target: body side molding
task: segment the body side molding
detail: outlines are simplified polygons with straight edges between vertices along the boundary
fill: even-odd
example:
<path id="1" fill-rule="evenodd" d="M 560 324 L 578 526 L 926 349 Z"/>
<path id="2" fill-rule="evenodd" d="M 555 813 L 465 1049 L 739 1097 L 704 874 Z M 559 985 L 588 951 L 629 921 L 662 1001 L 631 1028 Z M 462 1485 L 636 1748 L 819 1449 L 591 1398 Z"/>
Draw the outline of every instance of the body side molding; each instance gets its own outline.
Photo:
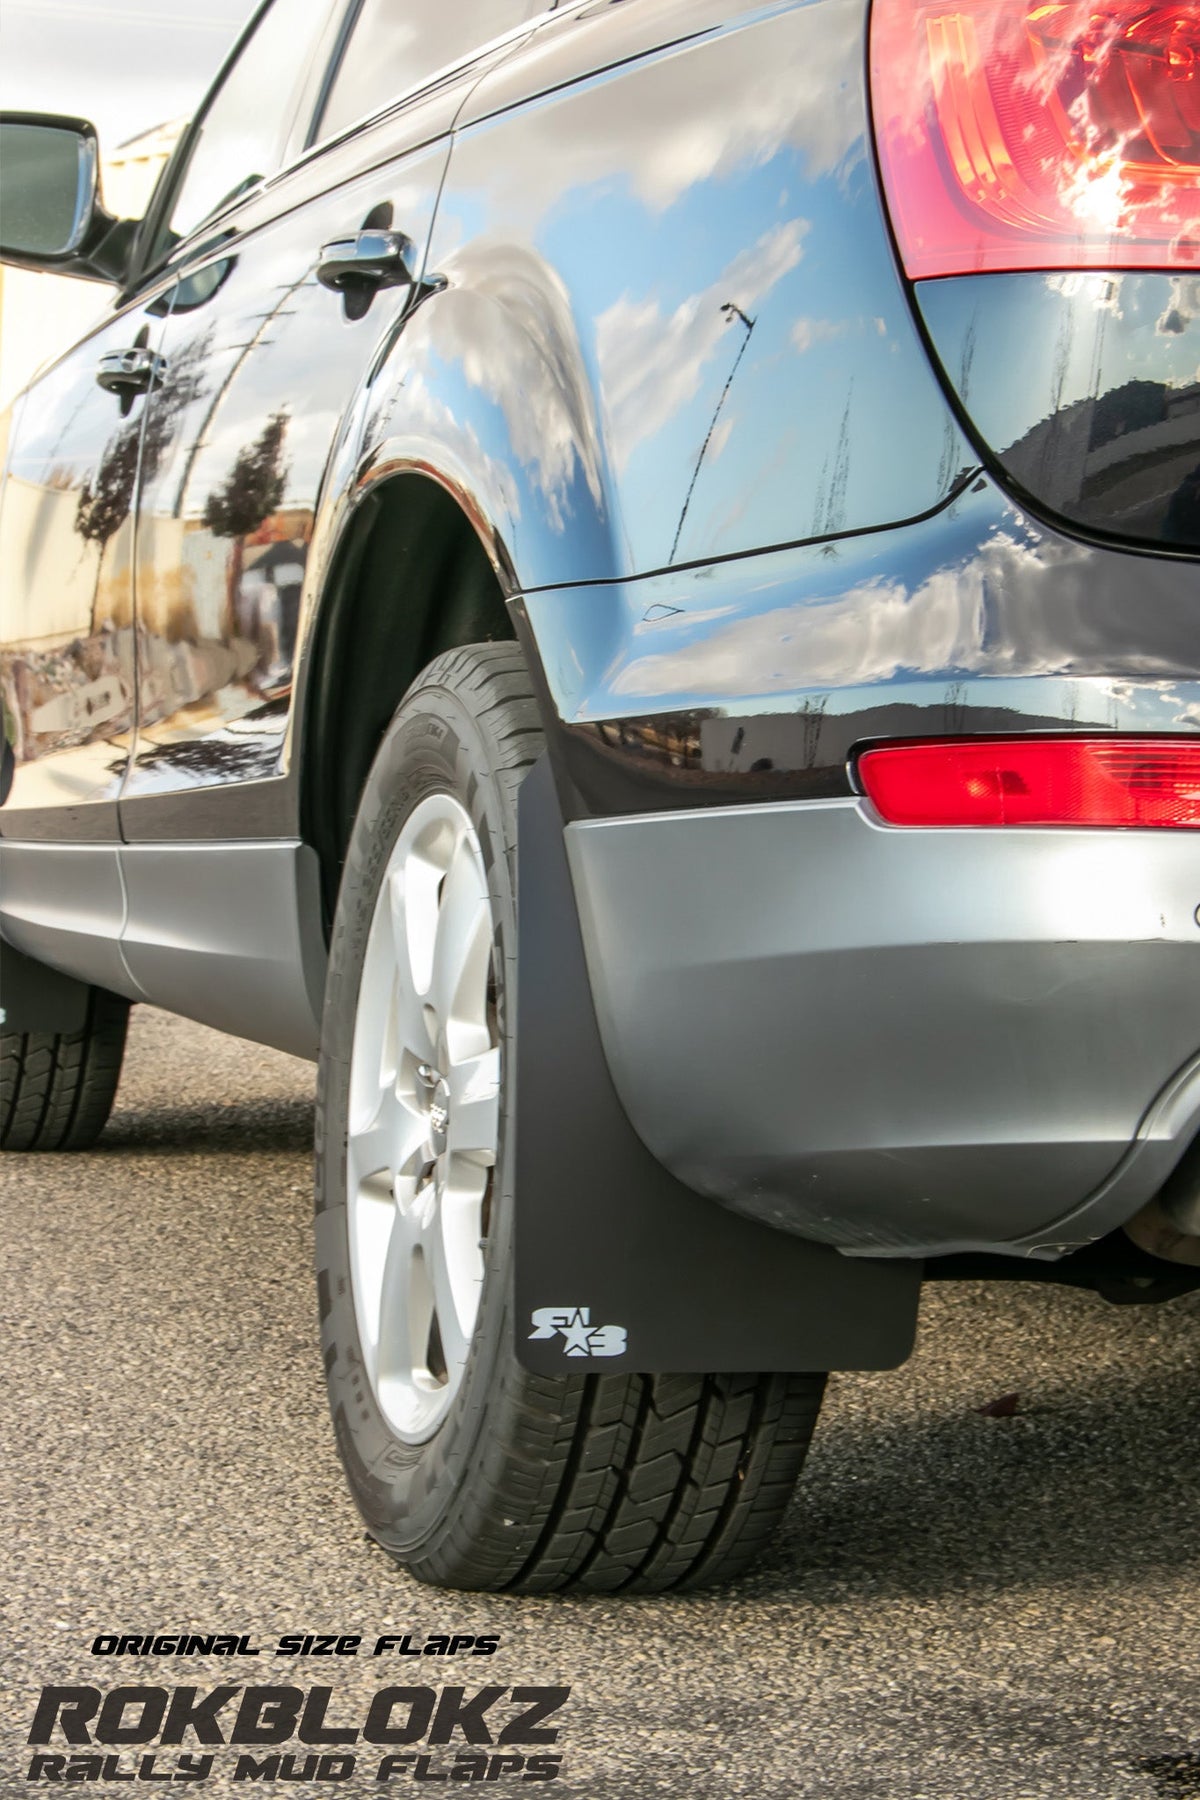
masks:
<path id="1" fill-rule="evenodd" d="M 314 1060 L 316 1056 L 325 967 L 317 859 L 311 848 L 294 840 L 100 846 L 5 842 L 0 850 L 0 929 L 6 944 L 54 970 L 138 1001 L 145 1001 L 227 1032 Z"/>
<path id="2" fill-rule="evenodd" d="M 122 860 L 128 895 L 128 913 L 122 947 L 128 967 L 149 1001 L 201 1023 L 314 1061 L 317 1055 L 326 952 L 321 931 L 319 868 L 315 851 L 296 840 L 270 842 L 149 844 L 123 847 Z"/>
<path id="3" fill-rule="evenodd" d="M 132 1000 L 144 999 L 126 966 L 119 947 L 126 909 L 117 844 L 40 842 L 5 839 L 0 844 L 0 932 L 5 942 L 36 961 L 83 982 L 101 986 Z"/>

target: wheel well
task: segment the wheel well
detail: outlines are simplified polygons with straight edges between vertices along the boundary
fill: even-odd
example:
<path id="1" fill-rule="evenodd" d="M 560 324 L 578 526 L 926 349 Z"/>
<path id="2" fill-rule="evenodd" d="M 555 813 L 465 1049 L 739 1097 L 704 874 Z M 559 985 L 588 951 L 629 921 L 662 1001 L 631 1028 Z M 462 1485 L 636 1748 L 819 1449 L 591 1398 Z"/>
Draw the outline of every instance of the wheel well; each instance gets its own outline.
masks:
<path id="1" fill-rule="evenodd" d="M 301 763 L 302 834 L 320 856 L 325 926 L 331 921 L 345 852 L 363 785 L 385 730 L 402 697 L 423 668 L 441 652 L 471 643 L 514 639 L 515 634 L 499 583 L 477 532 L 454 497 L 431 478 L 408 473 L 387 481 L 365 500 L 341 550 L 312 646 Z"/>

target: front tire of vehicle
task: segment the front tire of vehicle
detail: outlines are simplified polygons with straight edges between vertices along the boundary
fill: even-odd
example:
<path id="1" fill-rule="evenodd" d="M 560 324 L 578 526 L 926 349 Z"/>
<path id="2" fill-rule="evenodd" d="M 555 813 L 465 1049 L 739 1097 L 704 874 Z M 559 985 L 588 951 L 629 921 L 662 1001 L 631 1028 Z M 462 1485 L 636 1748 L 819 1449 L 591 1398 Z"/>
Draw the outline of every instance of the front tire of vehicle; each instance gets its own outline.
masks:
<path id="1" fill-rule="evenodd" d="M 66 1152 L 86 1150 L 95 1143 L 108 1119 L 116 1095 L 123 1059 L 130 1007 L 127 1001 L 100 988 L 90 989 L 84 1025 L 72 1032 L 0 1032 L 0 1150 L 19 1152 Z"/>
<path id="2" fill-rule="evenodd" d="M 812 1434 L 824 1375 L 533 1376 L 516 1361 L 511 1313 L 513 1234 L 511 1083 L 515 1016 L 517 792 L 542 747 L 539 717 L 518 647 L 499 643 L 449 652 L 428 667 L 395 714 L 365 785 L 345 864 L 333 934 L 317 1088 L 317 1272 L 325 1366 L 338 1446 L 356 1502 L 374 1538 L 420 1580 L 455 1588 L 536 1592 L 564 1588 L 641 1591 L 700 1586 L 738 1574 L 763 1546 L 785 1509 Z"/>

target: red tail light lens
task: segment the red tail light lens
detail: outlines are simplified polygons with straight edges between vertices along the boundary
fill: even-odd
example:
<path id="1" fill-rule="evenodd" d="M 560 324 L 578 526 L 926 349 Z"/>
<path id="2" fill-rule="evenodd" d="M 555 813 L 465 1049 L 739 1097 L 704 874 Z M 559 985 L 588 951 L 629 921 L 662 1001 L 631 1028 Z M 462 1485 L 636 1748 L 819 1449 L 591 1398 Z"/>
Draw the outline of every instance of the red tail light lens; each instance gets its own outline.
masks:
<path id="1" fill-rule="evenodd" d="M 907 272 L 915 278 L 979 271 L 1058 268 L 1200 268 L 1200 4 L 1155 5 L 1133 0 L 1057 0 L 874 0 L 870 66 L 875 126 L 888 201 Z"/>
<path id="2" fill-rule="evenodd" d="M 882 818 L 895 825 L 935 827 L 1070 826 L 1200 828 L 1200 740 L 1122 737 L 1105 738 L 940 740 L 886 746 L 863 753 L 857 762 L 861 782 Z"/>

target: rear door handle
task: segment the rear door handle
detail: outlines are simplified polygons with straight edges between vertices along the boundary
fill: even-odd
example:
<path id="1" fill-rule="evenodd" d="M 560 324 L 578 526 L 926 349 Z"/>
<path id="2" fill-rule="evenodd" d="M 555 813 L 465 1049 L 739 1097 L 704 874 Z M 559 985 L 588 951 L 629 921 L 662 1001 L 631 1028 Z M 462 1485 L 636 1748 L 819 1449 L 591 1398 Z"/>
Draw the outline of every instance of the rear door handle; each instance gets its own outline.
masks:
<path id="1" fill-rule="evenodd" d="M 123 397 L 147 392 L 153 383 L 165 377 L 167 366 L 165 359 L 143 346 L 122 351 L 112 352 L 103 355 L 98 366 L 95 379 L 102 388 Z"/>
<path id="2" fill-rule="evenodd" d="M 344 293 L 382 287 L 415 284 L 416 249 L 403 233 L 368 228 L 347 239 L 333 241 L 322 247 L 316 270 L 317 279 L 328 288 Z"/>

